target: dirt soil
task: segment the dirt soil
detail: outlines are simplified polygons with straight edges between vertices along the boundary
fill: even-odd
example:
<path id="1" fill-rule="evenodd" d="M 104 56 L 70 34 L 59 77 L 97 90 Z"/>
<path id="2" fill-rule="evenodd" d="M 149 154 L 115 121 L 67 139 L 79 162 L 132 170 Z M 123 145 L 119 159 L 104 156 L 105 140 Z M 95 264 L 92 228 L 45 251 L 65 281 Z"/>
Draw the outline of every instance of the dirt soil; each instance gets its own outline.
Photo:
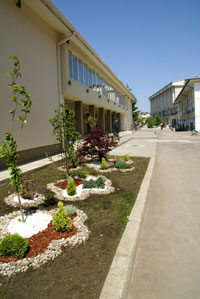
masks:
<path id="1" fill-rule="evenodd" d="M 64 247 L 61 255 L 57 257 L 54 261 L 50 261 L 37 269 L 29 268 L 25 273 L 18 273 L 10 278 L 0 277 L 0 299 L 23 299 L 27 298 L 34 299 L 41 299 L 54 298 L 59 299 L 63 298 L 76 299 L 98 299 L 114 256 L 129 215 L 136 199 L 140 186 L 148 165 L 149 159 L 135 157 L 133 160 L 135 169 L 131 172 L 123 173 L 118 171 L 111 173 L 105 173 L 105 176 L 112 180 L 115 189 L 114 193 L 107 195 L 92 195 L 84 201 L 77 201 L 74 203 L 76 207 L 86 212 L 88 219 L 85 223 L 91 232 L 88 240 L 83 244 L 73 247 Z M 58 162 L 47 167 L 32 174 L 26 178 L 35 179 L 40 193 L 45 194 L 47 199 L 43 205 L 39 206 L 39 210 L 50 209 L 57 207 L 57 201 L 51 191 L 46 190 L 46 184 L 58 180 L 66 178 L 58 169 Z M 13 211 L 14 209 L 5 205 L 3 198 L 13 191 L 7 183 L 0 187 L 0 216 Z M 87 168 L 91 175 L 98 175 L 96 171 Z"/>

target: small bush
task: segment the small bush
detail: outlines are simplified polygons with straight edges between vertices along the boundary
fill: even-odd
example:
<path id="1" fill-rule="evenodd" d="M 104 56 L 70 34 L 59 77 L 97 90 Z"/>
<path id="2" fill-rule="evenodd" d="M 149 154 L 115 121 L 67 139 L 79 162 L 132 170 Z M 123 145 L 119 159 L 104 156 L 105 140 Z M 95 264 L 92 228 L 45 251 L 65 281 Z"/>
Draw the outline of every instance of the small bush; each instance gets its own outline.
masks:
<path id="1" fill-rule="evenodd" d="M 91 179 L 89 181 L 85 181 L 83 184 L 83 189 L 88 188 L 89 189 L 96 188 L 96 184 L 95 180 Z"/>
<path id="2" fill-rule="evenodd" d="M 117 160 L 114 166 L 115 168 L 120 169 L 129 169 L 133 166 L 131 164 L 124 162 L 126 161 L 121 160 Z"/>
<path id="3" fill-rule="evenodd" d="M 104 170 L 108 169 L 108 164 L 106 160 L 104 159 L 106 158 L 102 158 L 101 165 L 100 166 L 102 170 Z"/>
<path id="4" fill-rule="evenodd" d="M 15 256 L 19 258 L 23 258 L 28 249 L 29 244 L 27 239 L 24 238 L 17 234 L 9 234 L 11 235 L 6 235 L 2 240 L 0 244 L 0 255 L 9 256 Z"/>
<path id="5" fill-rule="evenodd" d="M 101 176 L 96 180 L 96 184 L 97 188 L 99 188 L 104 189 L 105 187 L 105 182 L 106 178 L 102 176 Z"/>
<path id="6" fill-rule="evenodd" d="M 35 195 L 37 194 L 35 193 L 37 193 L 35 180 L 24 180 L 22 188 L 21 195 L 23 199 L 28 199 L 33 200 Z"/>
<path id="7" fill-rule="evenodd" d="M 85 179 L 87 177 L 88 177 L 89 174 L 87 170 L 83 170 L 79 169 L 72 172 L 73 177 L 74 176 L 78 176 L 77 177 Z"/>
<path id="8" fill-rule="evenodd" d="M 76 212 L 77 209 L 76 208 L 74 205 L 66 205 L 65 207 L 64 205 L 64 210 L 65 210 L 67 215 L 69 216 L 73 216 Z"/>
<path id="9" fill-rule="evenodd" d="M 71 196 L 75 195 L 76 193 L 76 186 L 73 178 L 70 178 L 68 183 L 67 190 L 67 194 Z"/>
<path id="10" fill-rule="evenodd" d="M 101 176 L 96 180 L 90 179 L 89 181 L 85 181 L 83 184 L 83 189 L 87 188 L 90 189 L 95 188 L 99 188 L 104 189 L 105 185 L 105 182 L 106 178 L 102 176 Z"/>
<path id="11" fill-rule="evenodd" d="M 129 154 L 125 154 L 123 157 L 124 162 L 125 161 L 129 161 L 130 159 Z"/>
<path id="12" fill-rule="evenodd" d="M 71 231 L 72 227 L 71 221 L 69 217 L 68 217 L 66 212 L 64 208 L 63 209 L 63 204 L 62 202 L 58 202 L 58 211 L 54 214 L 52 224 L 54 228 L 58 231 L 64 232 L 65 231 Z"/>

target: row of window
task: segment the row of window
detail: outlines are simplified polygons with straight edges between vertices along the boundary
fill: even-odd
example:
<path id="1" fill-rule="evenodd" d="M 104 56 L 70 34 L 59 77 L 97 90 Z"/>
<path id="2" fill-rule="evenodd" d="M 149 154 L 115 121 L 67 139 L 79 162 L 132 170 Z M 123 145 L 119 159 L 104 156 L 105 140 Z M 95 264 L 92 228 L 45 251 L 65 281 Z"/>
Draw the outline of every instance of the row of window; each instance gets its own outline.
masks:
<path id="1" fill-rule="evenodd" d="M 109 99 L 115 102 L 124 106 L 125 106 L 125 99 L 123 95 L 122 95 L 104 80 L 93 70 L 85 63 L 71 52 L 71 51 L 68 52 L 69 68 L 69 77 L 74 80 L 105 96 Z"/>

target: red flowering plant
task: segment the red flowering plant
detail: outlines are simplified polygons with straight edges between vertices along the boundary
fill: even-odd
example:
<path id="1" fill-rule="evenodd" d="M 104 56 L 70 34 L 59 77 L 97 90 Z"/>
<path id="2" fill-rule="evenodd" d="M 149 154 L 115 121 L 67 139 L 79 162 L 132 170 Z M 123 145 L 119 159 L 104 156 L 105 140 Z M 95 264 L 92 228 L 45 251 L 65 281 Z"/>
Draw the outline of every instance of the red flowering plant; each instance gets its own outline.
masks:
<path id="1" fill-rule="evenodd" d="M 89 156 L 92 158 L 97 155 L 98 155 L 100 163 L 101 162 L 102 158 L 106 158 L 106 154 L 118 145 L 119 138 L 112 134 L 109 134 L 104 132 L 100 129 L 95 127 L 93 127 L 90 133 L 86 135 L 83 139 L 82 144 L 82 146 L 79 151 L 79 155 L 82 156 Z"/>

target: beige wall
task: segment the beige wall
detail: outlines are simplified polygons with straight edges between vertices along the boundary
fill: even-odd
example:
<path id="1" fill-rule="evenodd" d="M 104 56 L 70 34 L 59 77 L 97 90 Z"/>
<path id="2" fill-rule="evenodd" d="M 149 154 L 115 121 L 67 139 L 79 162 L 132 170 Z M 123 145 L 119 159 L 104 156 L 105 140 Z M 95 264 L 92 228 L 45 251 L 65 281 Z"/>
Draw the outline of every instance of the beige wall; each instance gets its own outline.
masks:
<path id="1" fill-rule="evenodd" d="M 22 0 L 22 8 L 17 8 L 15 0 L 1 0 L 0 15 L 0 38 L 1 42 L 0 69 L 0 100 L 1 104 L 0 115 L 1 124 L 0 129 L 0 141 L 5 131 L 9 131 L 9 121 L 10 117 L 8 112 L 9 108 L 9 96 L 11 93 L 8 87 L 10 80 L 5 74 L 12 70 L 12 64 L 9 60 L 9 56 L 16 55 L 22 60 L 22 79 L 18 80 L 20 85 L 24 85 L 26 89 L 30 91 L 33 102 L 30 115 L 28 118 L 28 122 L 23 132 L 18 150 L 24 150 L 32 148 L 44 146 L 53 143 L 52 132 L 52 127 L 48 120 L 53 116 L 53 110 L 57 107 L 58 103 L 57 62 L 56 53 L 56 33 L 30 9 L 26 5 Z"/>

